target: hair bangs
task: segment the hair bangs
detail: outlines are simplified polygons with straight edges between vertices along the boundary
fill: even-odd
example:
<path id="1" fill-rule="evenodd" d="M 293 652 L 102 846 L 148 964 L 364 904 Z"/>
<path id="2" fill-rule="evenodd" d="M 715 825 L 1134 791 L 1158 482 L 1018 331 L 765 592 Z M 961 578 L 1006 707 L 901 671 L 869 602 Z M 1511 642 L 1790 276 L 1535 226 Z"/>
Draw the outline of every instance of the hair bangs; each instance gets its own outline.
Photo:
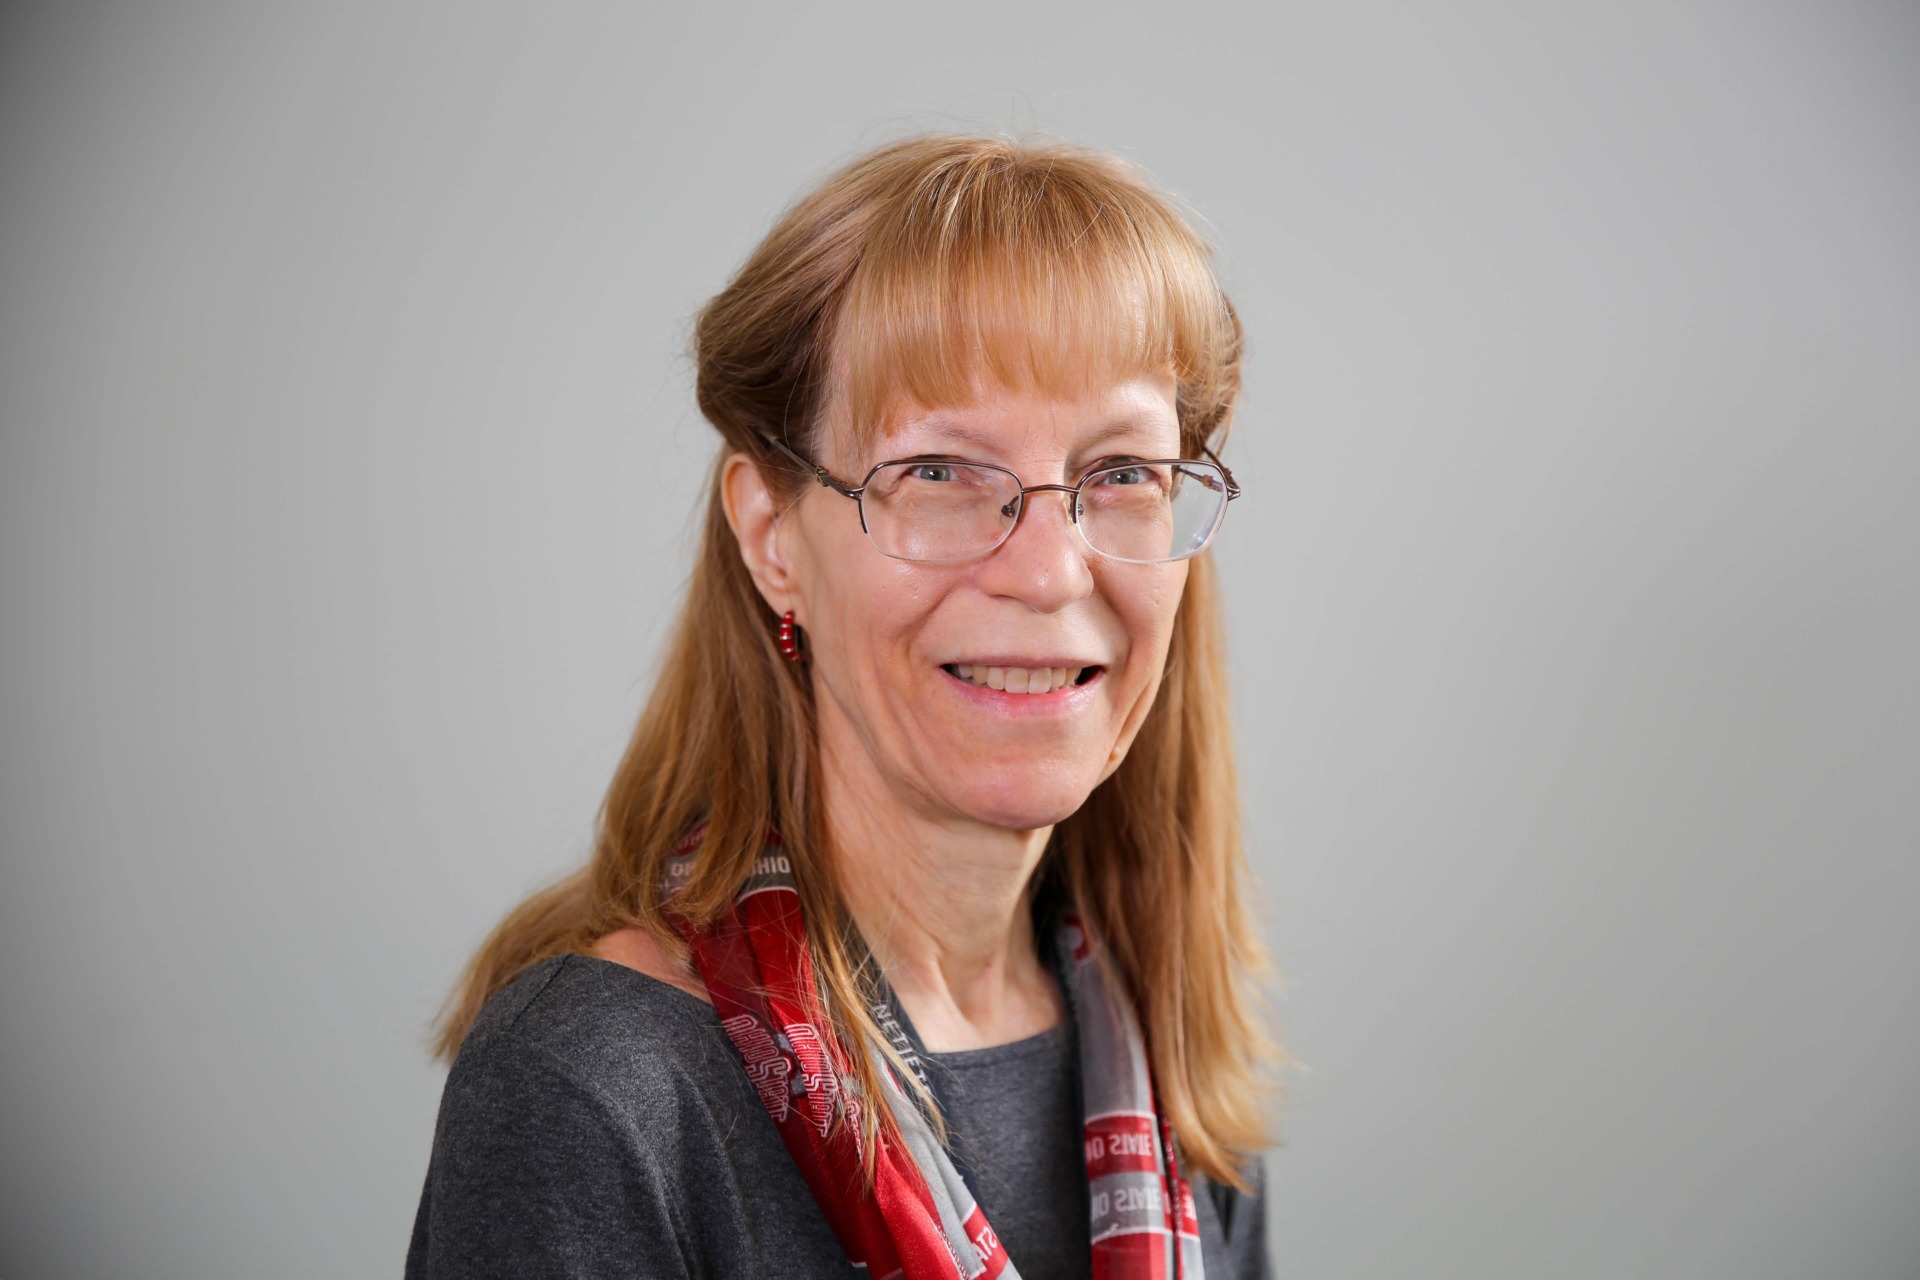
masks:
<path id="1" fill-rule="evenodd" d="M 996 386 L 1066 398 L 1139 374 L 1172 373 L 1184 403 L 1213 401 L 1227 375 L 1222 356 L 1237 353 L 1237 328 L 1213 270 L 1209 247 L 1112 160 L 1058 155 L 1027 160 L 977 156 L 926 176 L 885 209 L 849 282 L 834 332 L 831 380 L 839 413 L 861 445 L 885 431 L 903 406 L 929 408 L 965 405 Z M 1183 443 L 1207 434 L 1182 414 Z"/>

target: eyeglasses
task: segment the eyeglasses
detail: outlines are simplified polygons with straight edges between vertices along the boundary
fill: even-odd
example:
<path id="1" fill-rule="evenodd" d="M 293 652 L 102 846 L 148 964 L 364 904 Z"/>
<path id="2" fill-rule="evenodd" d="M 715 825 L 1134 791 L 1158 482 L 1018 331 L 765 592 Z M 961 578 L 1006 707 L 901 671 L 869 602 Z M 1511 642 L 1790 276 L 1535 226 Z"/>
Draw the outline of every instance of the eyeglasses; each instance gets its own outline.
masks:
<path id="1" fill-rule="evenodd" d="M 1025 485 L 1013 471 L 993 465 L 934 455 L 877 463 L 856 486 L 843 481 L 765 431 L 761 438 L 812 474 L 819 484 L 857 502 L 864 531 L 880 552 L 896 559 L 926 563 L 958 562 L 986 555 L 1007 540 L 1019 522 L 1027 494 L 1049 490 L 1070 494 L 1070 518 L 1091 550 L 1130 563 L 1162 563 L 1187 559 L 1205 549 L 1220 526 L 1228 503 L 1242 492 L 1228 469 L 1207 449 L 1208 460 L 1172 459 L 1125 460 L 1092 468 L 1075 484 Z"/>

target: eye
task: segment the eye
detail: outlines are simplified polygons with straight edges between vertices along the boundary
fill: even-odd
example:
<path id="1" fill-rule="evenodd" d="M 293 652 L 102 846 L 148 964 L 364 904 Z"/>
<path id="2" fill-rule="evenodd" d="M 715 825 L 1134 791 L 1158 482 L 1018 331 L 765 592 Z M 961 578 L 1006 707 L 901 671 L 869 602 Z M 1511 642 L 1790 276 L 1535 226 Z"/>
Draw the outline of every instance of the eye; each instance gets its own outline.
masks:
<path id="1" fill-rule="evenodd" d="M 910 480 L 934 483 L 948 483 L 956 479 L 956 469 L 953 464 L 938 462 L 914 463 L 906 468 L 904 474 Z"/>
<path id="2" fill-rule="evenodd" d="M 1146 483 L 1151 479 L 1149 467 L 1123 465 L 1130 460 L 1123 458 L 1105 459 L 1095 466 L 1099 473 L 1094 483 L 1104 486 L 1125 486 Z"/>

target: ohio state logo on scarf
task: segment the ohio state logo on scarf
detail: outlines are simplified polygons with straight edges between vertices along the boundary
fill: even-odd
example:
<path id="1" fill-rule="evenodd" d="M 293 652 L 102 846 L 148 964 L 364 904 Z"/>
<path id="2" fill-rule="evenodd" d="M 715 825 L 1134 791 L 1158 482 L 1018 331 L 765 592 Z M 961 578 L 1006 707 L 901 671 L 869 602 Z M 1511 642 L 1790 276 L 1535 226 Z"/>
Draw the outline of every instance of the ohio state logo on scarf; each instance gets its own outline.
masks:
<path id="1" fill-rule="evenodd" d="M 756 865 L 730 911 L 702 932 L 682 931 L 723 1026 L 762 1102 L 848 1257 L 877 1280 L 1017 1280 L 1019 1274 L 952 1160 L 878 1046 L 867 1046 L 903 1141 L 885 1141 L 877 1155 L 874 1193 L 863 1192 L 859 1097 L 849 1076 L 851 1050 L 821 1022 L 800 907 L 786 851 L 778 834 L 770 831 Z M 1091 1205 L 1092 1275 L 1100 1280 L 1205 1280 L 1193 1193 L 1179 1169 L 1170 1127 L 1157 1112 L 1143 1036 L 1132 1007 L 1108 984 L 1087 931 L 1070 911 L 1056 940 L 1076 1018 L 1085 1105 L 1084 1136 Z M 665 888 L 669 896 L 685 880 L 703 831 L 698 827 L 681 841 L 669 864 Z M 886 1026 L 885 1006 L 874 1009 Z"/>

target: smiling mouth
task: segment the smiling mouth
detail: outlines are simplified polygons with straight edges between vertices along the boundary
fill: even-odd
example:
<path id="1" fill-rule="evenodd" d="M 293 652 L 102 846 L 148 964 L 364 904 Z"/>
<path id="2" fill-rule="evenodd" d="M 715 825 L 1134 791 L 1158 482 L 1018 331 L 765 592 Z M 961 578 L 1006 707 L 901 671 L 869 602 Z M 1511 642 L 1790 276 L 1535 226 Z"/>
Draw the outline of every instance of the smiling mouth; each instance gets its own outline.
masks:
<path id="1" fill-rule="evenodd" d="M 950 663 L 942 665 L 942 669 L 956 678 L 984 688 L 1019 694 L 1042 694 L 1089 683 L 1104 669 L 1100 666 L 1023 668 Z"/>

